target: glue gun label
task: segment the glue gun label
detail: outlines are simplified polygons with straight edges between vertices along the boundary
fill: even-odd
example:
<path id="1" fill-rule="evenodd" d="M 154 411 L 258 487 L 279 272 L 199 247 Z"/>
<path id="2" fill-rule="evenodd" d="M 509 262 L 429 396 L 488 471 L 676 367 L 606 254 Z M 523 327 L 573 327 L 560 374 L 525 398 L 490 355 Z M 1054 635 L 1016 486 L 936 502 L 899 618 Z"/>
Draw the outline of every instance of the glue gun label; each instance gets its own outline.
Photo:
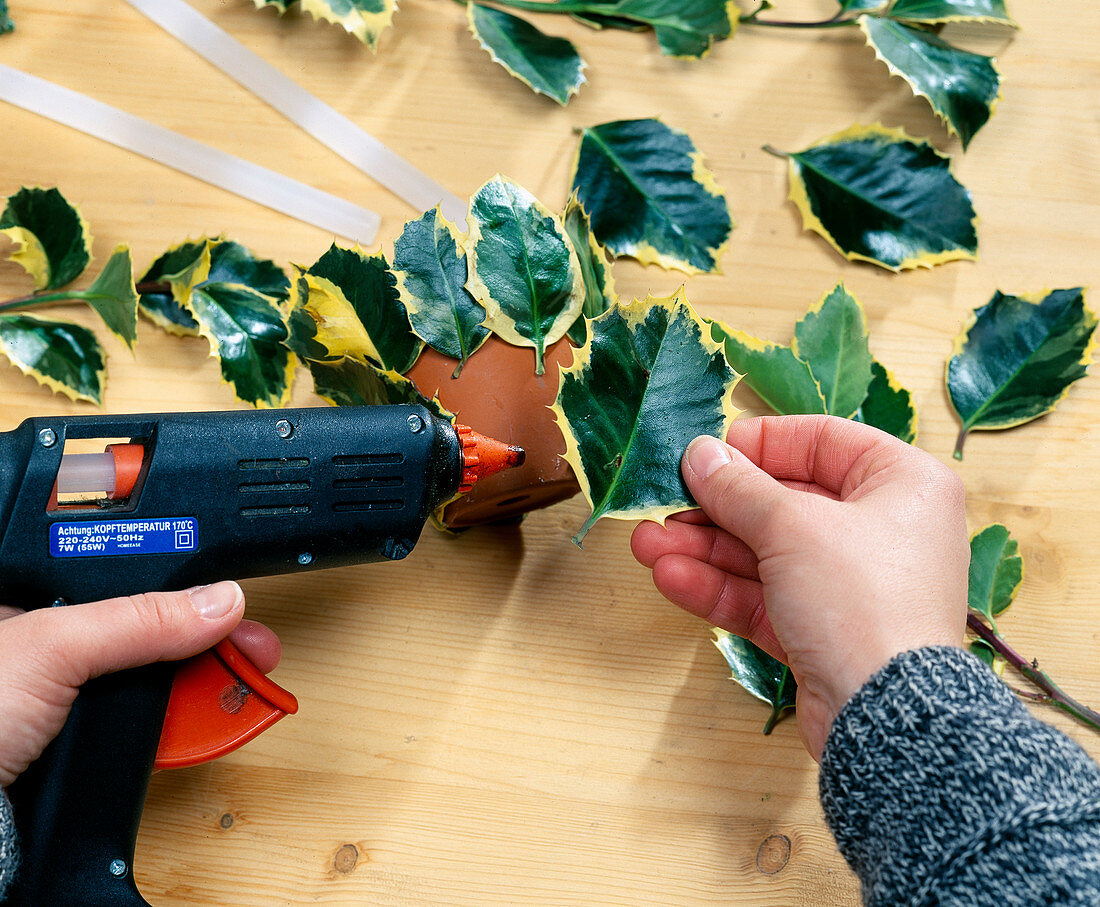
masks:
<path id="1" fill-rule="evenodd" d="M 50 540 L 50 553 L 54 558 L 187 553 L 198 550 L 198 534 L 197 519 L 190 517 L 136 520 L 130 519 L 54 523 L 51 527 Z"/>

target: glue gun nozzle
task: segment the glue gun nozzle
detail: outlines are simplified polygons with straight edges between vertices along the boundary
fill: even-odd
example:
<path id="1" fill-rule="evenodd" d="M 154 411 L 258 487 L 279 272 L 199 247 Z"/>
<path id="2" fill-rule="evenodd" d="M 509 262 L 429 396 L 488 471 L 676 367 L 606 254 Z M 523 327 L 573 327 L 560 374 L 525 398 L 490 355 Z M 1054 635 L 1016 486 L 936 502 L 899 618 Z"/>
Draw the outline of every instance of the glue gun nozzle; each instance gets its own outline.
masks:
<path id="1" fill-rule="evenodd" d="M 468 492 L 478 480 L 510 468 L 520 467 L 525 461 L 525 452 L 522 448 L 506 444 L 481 434 L 464 425 L 456 425 L 455 428 L 462 446 L 464 459 L 462 480 L 459 489 L 460 494 Z"/>

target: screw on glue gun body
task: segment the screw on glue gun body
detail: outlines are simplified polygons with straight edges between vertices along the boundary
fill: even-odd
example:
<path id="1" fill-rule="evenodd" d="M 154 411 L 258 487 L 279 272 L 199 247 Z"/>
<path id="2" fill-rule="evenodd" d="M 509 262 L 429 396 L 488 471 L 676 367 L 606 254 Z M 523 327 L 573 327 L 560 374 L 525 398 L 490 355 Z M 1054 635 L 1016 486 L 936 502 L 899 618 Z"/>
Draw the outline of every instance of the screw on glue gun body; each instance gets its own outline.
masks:
<path id="1" fill-rule="evenodd" d="M 223 579 L 278 574 L 401 558 L 412 550 L 431 511 L 483 476 L 521 461 L 522 452 L 440 420 L 423 407 L 403 405 L 214 413 L 40 418 L 0 436 L 0 603 L 29 609 L 193 586 Z M 94 680 L 82 688 L 66 727 L 44 754 L 10 789 L 21 841 L 22 865 L 8 903 L 27 905 L 85 904 L 137 907 L 146 903 L 133 883 L 132 860 L 147 784 L 154 766 L 190 763 L 161 759 L 173 680 L 187 672 L 159 664 Z M 96 446 L 90 439 L 113 439 L 90 454 L 68 452 L 69 443 Z M 259 677 L 246 690 L 263 694 Z"/>

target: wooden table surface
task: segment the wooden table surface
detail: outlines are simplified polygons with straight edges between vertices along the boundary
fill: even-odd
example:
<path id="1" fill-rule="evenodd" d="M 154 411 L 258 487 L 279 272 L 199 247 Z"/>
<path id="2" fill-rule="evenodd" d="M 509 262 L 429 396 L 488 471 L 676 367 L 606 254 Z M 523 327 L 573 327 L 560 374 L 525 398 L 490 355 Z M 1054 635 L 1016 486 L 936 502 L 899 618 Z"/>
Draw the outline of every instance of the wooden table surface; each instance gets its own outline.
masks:
<path id="1" fill-rule="evenodd" d="M 825 827 L 816 797 L 817 771 L 789 721 L 762 737 L 765 708 L 732 683 L 704 625 L 663 601 L 628 551 L 629 523 L 604 521 L 578 550 L 569 540 L 587 510 L 577 497 L 512 527 L 476 529 L 453 539 L 429 529 L 406 562 L 247 582 L 249 614 L 279 631 L 286 655 L 273 677 L 300 697 L 301 713 L 215 764 L 155 776 L 142 826 L 136 872 L 153 904 L 577 904 L 856 904 L 859 890 Z M 1010 432 L 973 434 L 961 465 L 950 460 L 957 425 L 943 387 L 943 365 L 962 322 L 997 289 L 1018 293 L 1096 282 L 1100 202 L 1099 29 L 1093 0 L 1014 0 L 1021 33 L 963 34 L 973 47 L 1000 54 L 1005 98 L 966 154 L 852 31 L 798 32 L 746 28 L 698 64 L 660 57 L 651 36 L 591 31 L 557 16 L 540 24 L 574 39 L 590 63 L 589 83 L 566 109 L 534 95 L 493 65 L 466 32 L 463 10 L 454 3 L 405 0 L 376 57 L 336 28 L 255 10 L 248 0 L 194 0 L 223 28 L 463 197 L 500 171 L 556 207 L 565 202 L 578 127 L 652 114 L 690 133 L 727 192 L 737 226 L 720 275 L 689 277 L 621 261 L 614 270 L 622 295 L 669 294 L 683 282 L 697 309 L 762 337 L 787 342 L 796 318 L 841 278 L 867 308 L 873 351 L 916 396 L 921 446 L 957 469 L 967 484 L 971 527 L 1003 520 L 1020 541 L 1028 575 L 1002 630 L 1085 702 L 1100 703 L 1096 618 L 1100 593 L 1100 388 L 1094 375 L 1077 384 L 1052 416 Z M 0 39 L 0 60 L 380 211 L 384 248 L 416 213 L 122 3 L 12 0 L 18 31 Z M 900 275 L 846 262 L 802 227 L 787 197 L 786 166 L 760 145 L 797 149 L 854 123 L 879 120 L 925 137 L 949 153 L 979 212 L 980 260 Z M 333 239 L 324 232 L 7 105 L 0 108 L 0 193 L 26 185 L 58 186 L 84 212 L 100 264 L 118 242 L 130 242 L 139 268 L 183 238 L 221 232 L 282 263 L 313 261 Z M 236 405 L 202 339 L 173 339 L 142 321 L 136 358 L 111 339 L 108 412 L 226 409 Z M 96 411 L 48 393 L 11 367 L 0 369 L 0 430 L 33 415 Z M 836 9 L 831 0 L 780 0 L 778 14 L 816 19 Z M 1100 737 L 1044 708 L 1040 712 L 1100 757 Z M 0 299 L 28 291 L 23 271 L 7 261 L 0 266 Z M 293 391 L 295 405 L 318 403 L 304 374 Z M 745 387 L 737 402 L 754 413 L 763 407 Z"/>

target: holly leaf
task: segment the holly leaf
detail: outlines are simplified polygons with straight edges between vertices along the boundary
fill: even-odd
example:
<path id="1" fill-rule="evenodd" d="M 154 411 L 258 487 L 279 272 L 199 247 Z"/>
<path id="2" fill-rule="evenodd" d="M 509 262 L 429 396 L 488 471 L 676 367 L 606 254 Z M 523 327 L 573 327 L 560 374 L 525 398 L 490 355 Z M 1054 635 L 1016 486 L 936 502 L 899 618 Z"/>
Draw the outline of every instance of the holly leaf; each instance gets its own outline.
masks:
<path id="1" fill-rule="evenodd" d="M 482 186 L 470 201 L 470 268 L 466 288 L 485 309 L 484 325 L 510 344 L 535 348 L 536 374 L 544 374 L 543 350 L 561 338 L 581 313 L 585 292 L 580 265 L 559 219 L 524 188 L 499 175 Z"/>
<path id="2" fill-rule="evenodd" d="M 585 81 L 583 71 L 586 65 L 571 42 L 564 38 L 548 36 L 525 20 L 506 12 L 470 2 L 466 9 L 470 31 L 493 60 L 537 93 L 544 94 L 564 106 Z"/>
<path id="3" fill-rule="evenodd" d="M 744 376 L 743 380 L 767 405 L 780 414 L 827 414 L 825 400 L 808 364 L 797 356 L 790 347 L 762 340 L 717 322 L 712 322 L 712 337 L 723 343 L 726 359 L 733 368 Z"/>
<path id="4" fill-rule="evenodd" d="M 396 0 L 301 0 L 301 9 L 320 21 L 325 21 L 342 26 L 346 31 L 365 43 L 375 52 L 380 34 L 391 25 L 396 6 Z M 254 0 L 256 7 L 273 6 L 283 13 L 297 0 Z"/>
<path id="5" fill-rule="evenodd" d="M 466 288 L 469 272 L 468 257 L 455 225 L 446 220 L 438 206 L 417 220 L 409 221 L 394 246 L 393 265 L 399 294 L 413 328 L 417 335 L 436 350 L 459 361 L 454 373 L 456 378 L 466 361 L 489 336 L 489 330 L 482 325 L 487 312 Z"/>
<path id="6" fill-rule="evenodd" d="M 552 409 L 566 442 L 565 460 L 571 465 L 592 512 L 573 540 L 578 544 L 599 518 L 662 520 L 670 514 L 695 505 L 680 474 L 680 458 L 692 438 L 706 433 L 723 439 L 738 411 L 729 399 L 739 377 L 728 365 L 719 344 L 711 339 L 709 327 L 697 315 L 680 290 L 673 297 L 618 304 L 588 323 L 589 338 L 568 369 L 561 369 L 558 396 Z"/>
<path id="7" fill-rule="evenodd" d="M 911 445 L 916 441 L 918 419 L 911 393 L 899 384 L 893 374 L 875 359 L 871 362 L 872 379 L 865 398 L 853 418 L 889 433 Z"/>
<path id="8" fill-rule="evenodd" d="M 184 307 L 176 300 L 169 277 L 187 272 L 201 257 L 209 239 L 204 237 L 196 241 L 189 240 L 171 247 L 155 260 L 137 282 L 140 288 L 139 301 L 139 311 L 152 322 L 167 332 L 177 336 L 198 336 L 198 324 Z"/>
<path id="9" fill-rule="evenodd" d="M 893 18 L 929 24 L 938 24 L 952 22 L 993 22 L 1009 26 L 1014 28 L 1018 27 L 1007 11 L 1004 0 L 896 0 L 888 13 Z"/>
<path id="10" fill-rule="evenodd" d="M 1006 295 L 997 290 L 990 302 L 975 311 L 973 317 L 955 341 L 955 351 L 947 365 L 946 380 L 951 402 L 962 423 L 954 453 L 959 460 L 968 431 L 1001 429 L 1019 425 L 1050 412 L 1066 394 L 1071 384 L 1085 375 L 1090 359 L 1097 316 L 1085 306 L 1083 288 L 1053 290 L 1041 298 Z"/>
<path id="11" fill-rule="evenodd" d="M 285 405 L 289 398 L 293 363 L 286 345 L 288 331 L 282 306 L 288 291 L 288 282 L 282 271 L 272 262 L 254 257 L 246 248 L 234 242 L 210 239 L 205 245 L 199 258 L 181 273 L 169 277 L 176 300 L 197 323 L 199 334 L 208 340 L 212 356 L 219 360 L 223 380 L 232 386 L 238 398 L 255 406 L 279 407 Z"/>
<path id="12" fill-rule="evenodd" d="M 397 282 L 381 252 L 369 256 L 358 247 L 346 248 L 334 244 L 296 282 L 297 290 L 291 312 L 291 348 L 304 358 L 334 359 L 345 355 L 360 359 L 368 356 L 384 369 L 403 373 L 409 369 L 419 356 L 424 343 L 413 333 L 407 312 L 397 290 Z M 301 333 L 302 315 L 313 324 L 307 334 L 320 348 L 295 348 L 294 341 Z"/>
<path id="13" fill-rule="evenodd" d="M 820 389 L 827 413 L 849 418 L 855 414 L 866 396 L 871 379 L 871 356 L 868 344 L 868 334 L 862 305 L 840 284 L 827 294 L 796 323 L 791 349 L 796 356 L 807 363 Z"/>
<path id="14" fill-rule="evenodd" d="M 707 55 L 715 41 L 729 38 L 737 27 L 740 12 L 735 5 L 724 0 L 622 0 L 607 9 L 607 15 L 640 23 L 653 28 L 662 54 L 676 57 L 697 59 Z M 604 11 L 598 5 L 592 12 L 599 14 Z"/>
<path id="15" fill-rule="evenodd" d="M 9 258 L 23 267 L 33 278 L 36 290 L 53 290 L 63 287 L 80 275 L 91 261 L 92 236 L 78 210 L 67 201 L 56 188 L 23 187 L 7 199 L 5 208 L 0 217 L 0 230 L 19 246 Z"/>
<path id="16" fill-rule="evenodd" d="M 950 174 L 949 159 L 924 142 L 879 125 L 857 126 L 823 139 L 806 150 L 789 155 L 790 197 L 803 217 L 804 228 L 816 232 L 848 260 L 866 261 L 894 271 L 933 266 L 957 259 L 977 259 L 976 219 L 969 192 Z"/>
<path id="17" fill-rule="evenodd" d="M 95 310 L 109 330 L 132 350 L 137 339 L 137 323 L 138 297 L 134 284 L 130 249 L 124 245 L 118 245 L 94 281 L 86 291 L 82 291 L 79 298 L 83 299 Z"/>
<path id="18" fill-rule="evenodd" d="M 869 45 L 875 50 L 877 58 L 886 64 L 891 74 L 903 78 L 918 96 L 925 98 L 950 132 L 958 136 L 965 150 L 973 137 L 989 119 L 1000 94 L 1000 74 L 994 58 L 958 49 L 945 42 L 934 33 L 922 28 L 914 28 L 888 18 L 863 15 L 858 21 Z"/>
<path id="19" fill-rule="evenodd" d="M 686 133 L 672 129 L 654 118 L 603 123 L 583 131 L 571 184 L 591 221 L 592 231 L 614 256 L 632 256 L 640 262 L 693 273 L 719 271 L 718 262 L 725 249 L 733 226 L 724 194 Z"/>
<path id="20" fill-rule="evenodd" d="M 15 25 L 8 13 L 8 9 L 6 0 L 0 0 L 0 34 L 4 34 L 9 33 L 14 30 Z"/>
<path id="21" fill-rule="evenodd" d="M 606 251 L 592 233 L 588 216 L 575 193 L 569 199 L 563 215 L 563 224 L 570 243 L 577 255 L 584 287 L 584 298 L 580 316 L 568 330 L 569 338 L 578 346 L 583 345 L 587 337 L 586 319 L 594 318 L 606 311 L 611 305 L 618 301 L 610 264 Z"/>
<path id="22" fill-rule="evenodd" d="M 392 370 L 383 370 L 370 363 L 355 359 L 346 358 L 333 362 L 306 362 L 314 381 L 315 392 L 328 403 L 338 406 L 350 406 L 400 404 L 410 403 L 423 405 L 440 417 L 454 422 L 454 415 L 441 406 L 437 398 L 428 398 L 422 395 L 411 380 Z"/>
<path id="23" fill-rule="evenodd" d="M 985 527 L 972 535 L 970 540 L 971 554 L 969 570 L 968 603 L 970 609 L 982 615 L 996 632 L 995 618 L 1011 605 L 1022 582 L 1024 571 L 1023 561 L 1018 552 L 1018 544 L 1003 524 L 995 523 Z"/>
<path id="24" fill-rule="evenodd" d="M 838 0 L 838 4 L 842 13 L 863 12 L 867 12 L 879 10 L 888 4 L 891 0 Z"/>
<path id="25" fill-rule="evenodd" d="M 23 314 L 2 314 L 0 318 L 0 351 L 24 374 L 33 378 L 40 384 L 75 401 L 82 400 L 102 406 L 106 376 L 105 355 L 94 333 L 80 325 Z"/>
<path id="26" fill-rule="evenodd" d="M 772 712 L 764 728 L 764 734 L 770 734 L 775 725 L 786 712 L 795 708 L 797 685 L 787 665 L 765 652 L 750 641 L 719 628 L 713 628 L 714 643 L 724 657 L 732 672 L 731 677 L 750 694 L 771 706 Z"/>

